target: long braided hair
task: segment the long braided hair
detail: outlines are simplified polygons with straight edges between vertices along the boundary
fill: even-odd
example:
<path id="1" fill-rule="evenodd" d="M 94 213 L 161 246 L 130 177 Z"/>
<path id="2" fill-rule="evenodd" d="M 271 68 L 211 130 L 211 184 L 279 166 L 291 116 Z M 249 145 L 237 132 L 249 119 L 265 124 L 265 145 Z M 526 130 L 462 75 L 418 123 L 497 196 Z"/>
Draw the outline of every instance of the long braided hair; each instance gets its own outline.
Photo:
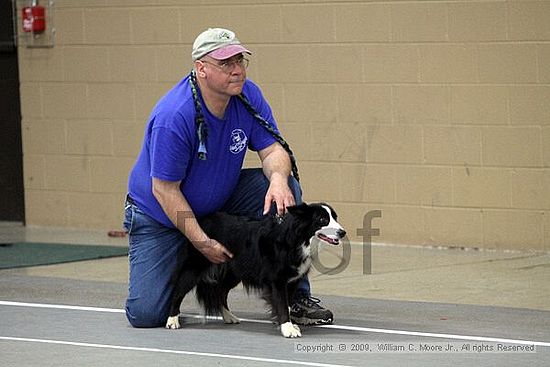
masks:
<path id="1" fill-rule="evenodd" d="M 195 122 L 199 141 L 198 156 L 200 160 L 206 160 L 207 156 L 206 141 L 208 132 L 197 91 L 198 86 L 194 69 L 189 76 L 189 83 L 193 95 L 195 110 Z M 260 115 L 248 100 L 242 93 L 237 96 L 248 112 L 254 117 L 257 122 L 269 132 L 272 136 L 285 150 L 288 154 L 291 162 L 292 174 L 297 181 L 299 181 L 299 175 L 295 157 L 289 145 L 283 137 L 275 129 L 269 122 Z"/>

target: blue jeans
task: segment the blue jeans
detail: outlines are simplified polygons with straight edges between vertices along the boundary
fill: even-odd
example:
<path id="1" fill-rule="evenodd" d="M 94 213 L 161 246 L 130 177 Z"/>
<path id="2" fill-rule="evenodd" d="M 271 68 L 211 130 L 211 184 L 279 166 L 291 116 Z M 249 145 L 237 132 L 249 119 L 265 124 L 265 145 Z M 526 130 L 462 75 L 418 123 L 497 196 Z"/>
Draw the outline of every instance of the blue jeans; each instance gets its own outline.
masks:
<path id="1" fill-rule="evenodd" d="M 185 246 L 192 246 L 179 230 L 163 226 L 140 210 L 137 206 L 126 201 L 124 226 L 129 234 L 129 292 L 126 304 L 126 315 L 131 325 L 135 327 L 156 327 L 165 325 L 168 315 L 171 301 L 172 289 L 171 278 L 176 267 L 177 254 Z M 222 210 L 235 215 L 244 215 L 258 218 L 262 217 L 265 197 L 269 184 L 261 169 L 243 169 L 241 173 L 238 184 L 233 194 Z M 299 184 L 294 178 L 289 178 L 289 184 L 297 204 L 302 203 L 301 190 Z M 305 276 L 299 283 L 297 293 L 302 296 L 308 296 L 310 292 L 309 280 Z"/>

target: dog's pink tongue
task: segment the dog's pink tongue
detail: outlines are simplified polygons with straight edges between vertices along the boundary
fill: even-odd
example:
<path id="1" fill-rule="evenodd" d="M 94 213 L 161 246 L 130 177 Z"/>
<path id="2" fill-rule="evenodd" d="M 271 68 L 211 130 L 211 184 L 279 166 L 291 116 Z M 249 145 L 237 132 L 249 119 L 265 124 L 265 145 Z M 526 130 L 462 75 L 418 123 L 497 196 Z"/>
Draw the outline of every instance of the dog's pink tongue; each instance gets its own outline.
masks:
<path id="1" fill-rule="evenodd" d="M 333 239 L 321 233 L 320 233 L 317 235 L 319 239 L 328 243 L 332 245 L 338 245 L 339 243 L 339 241 L 335 239 Z"/>

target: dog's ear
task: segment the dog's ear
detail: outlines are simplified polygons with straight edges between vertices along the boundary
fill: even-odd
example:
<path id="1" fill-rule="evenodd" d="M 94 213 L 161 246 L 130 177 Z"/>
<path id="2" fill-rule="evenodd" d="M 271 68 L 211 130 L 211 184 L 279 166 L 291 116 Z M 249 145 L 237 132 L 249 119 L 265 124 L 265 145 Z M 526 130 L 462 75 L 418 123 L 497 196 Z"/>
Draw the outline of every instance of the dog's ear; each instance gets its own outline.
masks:
<path id="1" fill-rule="evenodd" d="M 293 215 L 299 216 L 303 216 L 308 214 L 309 212 L 310 214 L 310 208 L 308 204 L 304 202 L 304 203 L 298 205 L 292 206 L 290 206 L 286 208 L 289 213 Z"/>

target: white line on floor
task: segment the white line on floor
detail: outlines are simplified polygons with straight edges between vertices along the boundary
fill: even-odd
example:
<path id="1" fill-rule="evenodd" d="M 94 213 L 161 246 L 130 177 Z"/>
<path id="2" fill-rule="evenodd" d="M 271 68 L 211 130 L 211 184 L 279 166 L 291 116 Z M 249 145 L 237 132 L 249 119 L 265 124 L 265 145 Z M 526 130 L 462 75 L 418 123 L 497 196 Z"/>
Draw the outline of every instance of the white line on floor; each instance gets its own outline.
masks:
<path id="1" fill-rule="evenodd" d="M 550 342 L 536 341 L 517 339 L 511 339 L 494 337 L 462 335 L 439 333 L 434 333 L 414 331 L 372 328 L 341 325 L 324 325 L 316 327 L 367 333 L 375 333 L 399 335 L 415 336 L 446 339 L 457 340 L 466 340 L 513 344 L 530 345 L 550 347 Z M 125 310 L 121 309 L 104 308 L 94 307 L 50 304 L 29 303 L 6 301 L 0 301 L 0 306 L 10 306 L 23 307 L 72 310 L 98 312 L 125 313 Z M 257 323 L 272 323 L 266 320 L 246 319 L 240 319 L 244 322 Z M 204 316 L 198 315 L 188 315 L 184 314 L 183 317 L 198 318 L 204 318 Z M 207 317 L 211 319 L 222 319 L 219 317 Z"/>
<path id="2" fill-rule="evenodd" d="M 74 342 L 58 340 L 40 339 L 31 338 L 11 337 L 0 336 L 0 340 L 49 344 L 64 345 L 82 347 L 106 349 L 132 351 L 161 353 L 183 355 L 188 355 L 204 357 L 212 357 L 217 358 L 242 360 L 280 364 L 287 364 L 320 367 L 354 367 L 352 366 L 321 363 L 290 360 L 276 359 L 256 357 L 236 355 L 188 351 L 153 348 L 137 347 L 90 343 Z"/>
<path id="3" fill-rule="evenodd" d="M 57 309 L 74 310 L 83 311 L 100 312 L 121 313 L 125 313 L 125 310 L 123 309 L 103 308 L 99 307 L 78 306 L 72 305 L 49 304 L 31 303 L 21 302 L 5 301 L 0 301 L 0 306 L 12 306 L 21 307 L 38 308 Z"/>
<path id="4" fill-rule="evenodd" d="M 332 328 L 341 330 L 365 332 L 380 333 L 398 335 L 418 336 L 423 337 L 438 338 L 458 340 L 478 341 L 485 342 L 502 343 L 511 344 L 530 345 L 550 347 L 550 342 L 533 341 L 525 340 L 500 338 L 494 337 L 474 336 L 424 332 L 383 329 L 338 325 L 320 325 L 321 328 Z"/>

